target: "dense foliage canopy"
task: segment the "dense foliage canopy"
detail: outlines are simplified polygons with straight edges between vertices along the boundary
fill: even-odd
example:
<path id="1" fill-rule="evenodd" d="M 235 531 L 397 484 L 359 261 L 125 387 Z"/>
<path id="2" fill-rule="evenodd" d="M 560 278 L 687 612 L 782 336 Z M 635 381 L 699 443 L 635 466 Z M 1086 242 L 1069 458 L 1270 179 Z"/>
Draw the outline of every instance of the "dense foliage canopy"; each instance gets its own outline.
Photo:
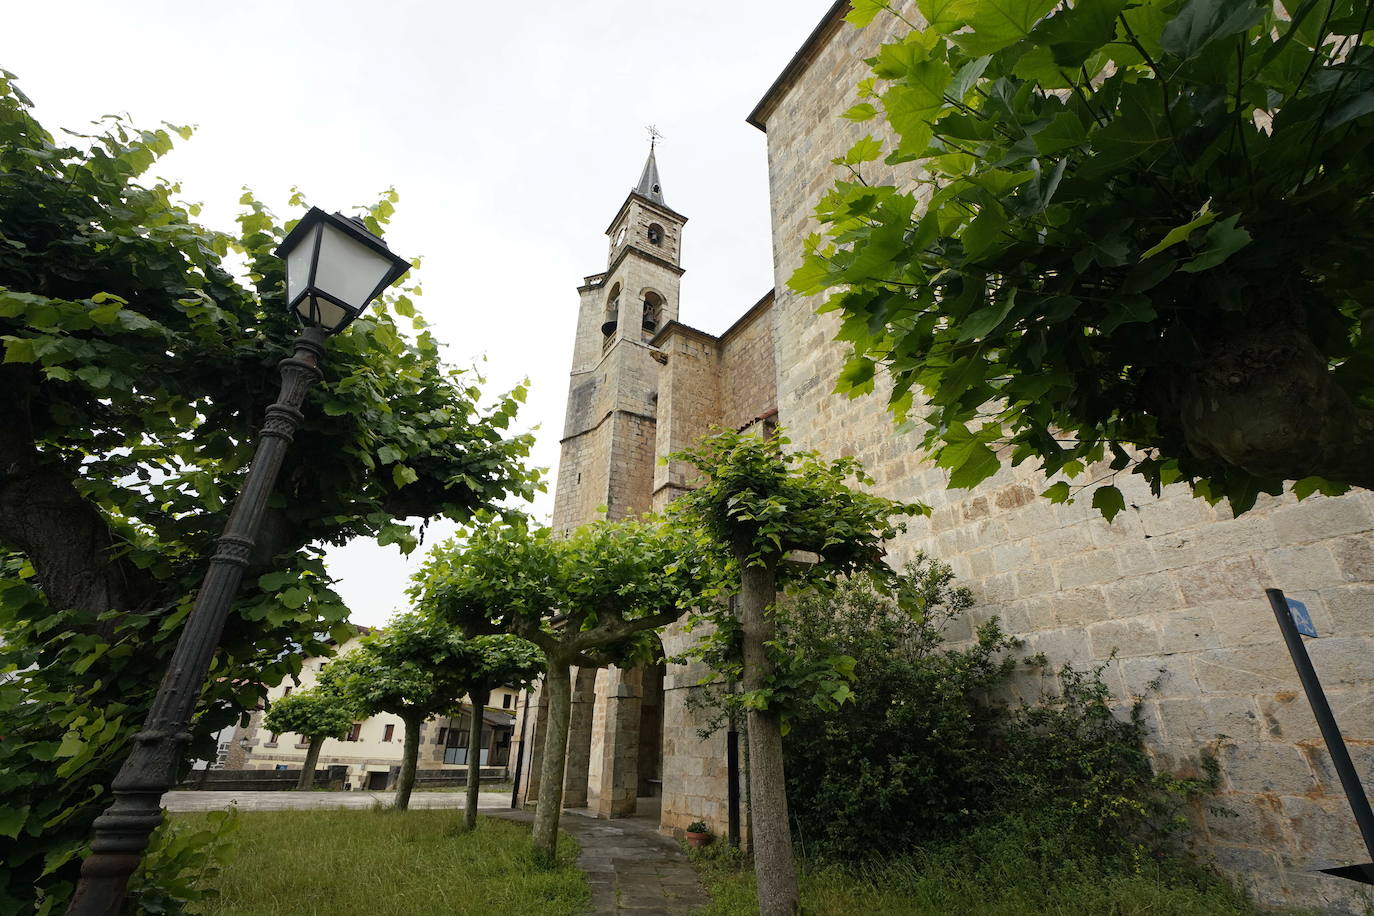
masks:
<path id="1" fill-rule="evenodd" d="M 554 858 L 564 783 L 571 698 L 570 666 L 597 667 L 613 664 L 626 668 L 660 658 L 663 650 L 654 632 L 711 599 L 718 589 L 719 567 L 699 539 L 652 518 L 590 524 L 556 540 L 548 529 L 513 514 L 502 521 L 488 517 L 467 537 L 437 548 L 418 577 L 413 593 L 421 609 L 472 632 L 510 632 L 540 647 L 547 663 L 543 690 L 548 702 L 534 832 L 536 846 L 549 862 Z"/>
<path id="2" fill-rule="evenodd" d="M 858 0 L 848 17 L 857 25 L 913 8 L 920 19 L 880 49 L 845 118 L 886 123 L 836 161 L 849 170 L 816 209 L 825 234 L 812 237 L 791 286 L 804 294 L 838 290 L 822 307 L 843 317 L 839 338 L 854 350 L 837 387 L 853 395 L 874 390 L 882 368 L 893 414 L 925 429 L 924 444 L 959 488 L 976 485 L 1008 461 L 1038 460 L 1047 474 L 1077 475 L 1094 462 L 1111 461 L 1086 483 L 1056 482 L 1046 494 L 1057 501 L 1091 488 L 1094 503 L 1109 519 L 1124 505 L 1116 474 L 1130 470 L 1156 490 L 1178 479 L 1212 502 L 1225 498 L 1238 514 L 1291 480 L 1298 496 L 1374 484 L 1374 338 L 1369 329 L 1374 286 L 1374 53 L 1370 3 L 1353 0 L 927 0 L 904 4 Z"/>
<path id="3" fill-rule="evenodd" d="M 94 136 L 55 137 L 36 120 L 10 74 L 0 72 L 0 503 L 0 722 L 0 796 L 26 801 L 0 809 L 0 902 L 65 899 L 81 848 L 129 736 L 140 722 L 252 453 L 254 437 L 278 385 L 273 370 L 298 328 L 282 307 L 282 265 L 271 253 L 287 229 L 248 194 L 234 235 L 196 225 L 197 207 L 178 202 L 179 188 L 147 174 L 184 128 L 139 130 L 116 118 L 99 123 Z M 508 432 L 523 390 L 481 408 L 476 378 L 443 365 L 408 290 L 392 295 L 332 341 L 268 512 L 241 598 L 228 622 L 196 731 L 198 756 L 211 756 L 210 735 L 258 702 L 267 687 L 298 671 L 302 656 L 329 652 L 324 638 L 347 618 L 321 561 L 323 546 L 365 536 L 411 549 L 417 538 L 406 518 L 446 515 L 461 519 L 508 496 L 530 496 L 537 480 L 522 466 L 531 439 Z M 363 217 L 378 234 L 394 208 L 390 192 Z M 247 266 L 247 284 L 229 269 L 238 258 Z"/>
<path id="4" fill-rule="evenodd" d="M 270 732 L 278 734 L 294 733 L 308 740 L 323 738 L 343 738 L 356 718 L 363 713 L 348 698 L 328 689 L 313 689 L 292 693 L 273 702 L 264 716 L 263 724 Z"/>
<path id="5" fill-rule="evenodd" d="M 696 487 L 670 504 L 669 512 L 676 525 L 703 538 L 705 548 L 712 551 L 732 592 L 741 590 L 741 567 L 764 566 L 775 570 L 778 582 L 785 587 L 829 587 L 839 576 L 862 573 L 886 575 L 884 543 L 905 529 L 894 517 L 929 512 L 925 505 L 899 503 L 857 490 L 849 483 L 872 484 L 855 458 L 825 459 L 814 453 L 788 450 L 788 438 L 723 431 L 702 440 L 696 449 L 673 455 L 701 472 Z M 772 710 L 785 720 L 798 708 L 813 707 L 830 712 L 848 697 L 852 660 L 839 653 L 790 653 L 779 643 L 769 644 L 774 669 L 768 683 L 725 699 L 744 708 Z M 702 606 L 695 619 L 709 623 L 688 655 L 705 661 L 723 681 L 744 681 L 740 636 L 741 621 L 731 605 L 716 603 Z"/>

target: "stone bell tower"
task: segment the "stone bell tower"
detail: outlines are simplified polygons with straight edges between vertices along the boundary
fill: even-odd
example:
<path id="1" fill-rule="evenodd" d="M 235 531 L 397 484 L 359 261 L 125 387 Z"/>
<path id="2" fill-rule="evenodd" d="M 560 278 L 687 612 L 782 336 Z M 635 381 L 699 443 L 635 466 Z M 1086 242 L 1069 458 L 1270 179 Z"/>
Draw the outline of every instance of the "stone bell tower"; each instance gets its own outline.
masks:
<path id="1" fill-rule="evenodd" d="M 678 316 L 681 238 L 687 218 L 666 205 L 653 143 L 639 180 L 612 219 L 606 234 L 609 241 L 607 270 L 587 277 L 579 289 L 580 303 L 552 524 L 556 535 L 597 519 L 602 511 L 612 520 L 637 516 L 652 508 L 658 373 L 657 350 L 649 344 L 659 329 Z"/>
<path id="2" fill-rule="evenodd" d="M 552 524 L 555 537 L 603 517 L 617 521 L 651 511 L 661 352 L 651 342 L 660 329 L 678 317 L 681 234 L 687 218 L 666 205 L 653 142 L 640 178 L 609 223 L 606 271 L 587 277 L 579 289 L 580 303 Z M 590 806 L 601 817 L 633 816 L 639 798 L 653 793 L 662 771 L 663 664 L 630 670 L 578 668 L 574 683 L 564 791 L 565 807 Z M 520 792 L 526 805 L 537 800 L 542 736 L 546 724 L 547 700 L 541 689 L 530 710 L 533 728 L 519 752 L 530 764 Z"/>

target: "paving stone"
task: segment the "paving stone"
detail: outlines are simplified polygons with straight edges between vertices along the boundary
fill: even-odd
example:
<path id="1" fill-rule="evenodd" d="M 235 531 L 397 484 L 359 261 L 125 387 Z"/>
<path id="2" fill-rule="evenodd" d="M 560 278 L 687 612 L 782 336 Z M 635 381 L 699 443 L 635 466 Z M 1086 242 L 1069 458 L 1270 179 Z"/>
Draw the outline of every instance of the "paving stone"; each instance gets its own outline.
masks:
<path id="1" fill-rule="evenodd" d="M 698 910 L 706 903 L 707 896 L 694 871 L 674 843 L 657 832 L 657 825 L 650 820 L 626 819 L 614 821 L 612 826 L 586 815 L 569 811 L 560 820 L 560 827 L 575 838 L 583 848 L 576 864 L 586 873 L 592 892 L 592 913 L 624 913 L 639 916 L 684 916 Z M 507 810 L 490 812 L 495 816 L 527 823 L 533 822 L 531 812 Z"/>

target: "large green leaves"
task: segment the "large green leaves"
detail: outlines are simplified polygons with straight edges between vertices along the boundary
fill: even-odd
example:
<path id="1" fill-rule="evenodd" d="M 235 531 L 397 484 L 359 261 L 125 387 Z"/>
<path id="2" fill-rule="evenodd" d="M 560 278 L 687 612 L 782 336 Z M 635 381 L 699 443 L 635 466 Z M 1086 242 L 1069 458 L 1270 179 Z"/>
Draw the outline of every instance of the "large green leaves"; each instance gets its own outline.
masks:
<path id="1" fill-rule="evenodd" d="M 880 48 L 862 88 L 866 119 L 884 117 L 895 135 L 886 162 L 897 170 L 893 180 L 872 181 L 861 162 L 821 200 L 815 212 L 826 233 L 811 241 L 792 286 L 801 293 L 830 292 L 823 309 L 841 315 L 839 339 L 853 349 L 836 389 L 854 396 L 872 391 L 880 369 L 890 374 L 890 408 L 898 420 L 925 430 L 923 445 L 956 487 L 976 486 L 1008 461 L 1039 460 L 1046 472 L 1075 476 L 1095 464 L 1089 484 L 1055 483 L 1045 494 L 1059 501 L 1081 494 L 1109 518 L 1123 510 L 1117 474 L 1138 473 L 1156 490 L 1176 480 L 1244 512 L 1261 492 L 1281 492 L 1284 478 L 1324 478 L 1328 493 L 1370 477 L 1358 471 L 1370 444 L 1357 441 L 1374 401 L 1374 337 L 1364 327 L 1374 286 L 1374 201 L 1374 58 L 1362 5 L 1351 0 L 1298 0 L 1287 11 L 1256 0 L 1067 0 L 918 0 L 927 26 Z M 1324 387 L 1324 415 L 1312 416 L 1309 405 L 1238 399 L 1231 408 L 1183 409 L 1233 397 L 1207 381 L 1209 369 L 1237 351 L 1255 354 L 1267 342 L 1294 341 L 1287 353 L 1321 353 L 1303 376 Z M 1318 450 L 1311 438 L 1277 444 L 1242 419 L 1254 412 L 1291 417 L 1291 429 L 1325 427 Z M 1243 367 L 1226 384 L 1264 392 L 1268 379 Z M 1260 362 L 1291 360 L 1276 349 Z M 868 5 L 858 20 L 879 15 Z"/>

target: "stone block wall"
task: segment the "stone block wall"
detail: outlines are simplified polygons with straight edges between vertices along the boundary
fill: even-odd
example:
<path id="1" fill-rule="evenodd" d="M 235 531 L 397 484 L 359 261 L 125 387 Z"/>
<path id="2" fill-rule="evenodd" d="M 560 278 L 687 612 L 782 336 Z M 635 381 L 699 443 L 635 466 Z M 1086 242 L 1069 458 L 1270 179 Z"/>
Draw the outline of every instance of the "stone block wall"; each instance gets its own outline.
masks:
<path id="1" fill-rule="evenodd" d="M 867 31 L 835 24 L 811 50 L 809 62 L 761 114 L 767 128 L 777 302 L 773 308 L 779 418 L 797 447 L 860 457 L 885 496 L 931 504 L 933 517 L 915 520 L 891 554 L 898 563 L 920 549 L 949 562 L 979 601 L 968 625 L 995 615 L 1053 663 L 1106 664 L 1109 681 L 1122 702 L 1141 696 L 1152 731 L 1150 750 L 1160 767 L 1183 768 L 1205 751 L 1216 752 L 1224 774 L 1219 802 L 1236 816 L 1197 815 L 1193 838 L 1199 850 L 1241 879 L 1266 903 L 1361 911 L 1369 898 L 1353 883 L 1313 874 L 1320 867 L 1368 860 L 1263 595 L 1270 585 L 1308 603 L 1322 638 L 1308 644 L 1363 776 L 1374 776 L 1374 496 L 1359 492 L 1335 499 L 1263 498 L 1255 510 L 1237 519 L 1174 486 L 1156 500 L 1136 478 L 1117 477 L 1128 507 L 1110 526 L 1085 502 L 1055 507 L 1037 496 L 1049 483 L 1032 468 L 1006 469 L 973 491 L 947 491 L 947 475 L 923 460 L 916 437 L 896 435 L 881 392 L 853 401 L 830 394 L 847 351 L 833 340 L 838 321 L 787 289 L 787 279 L 799 264 L 815 203 L 838 174 L 829 161 L 875 127 L 839 119 L 880 40 L 900 30 L 894 19 L 881 17 Z M 1026 680 L 1022 691 L 1032 695 L 1041 685 Z"/>
<path id="2" fill-rule="evenodd" d="M 704 740 L 697 732 L 710 720 L 706 712 L 688 708 L 687 698 L 709 672 L 700 662 L 687 665 L 669 665 L 664 680 L 664 719 L 662 745 L 662 770 L 663 790 L 660 825 L 664 831 L 682 833 L 692 821 L 704 820 L 717 837 L 725 837 L 728 831 L 726 734 L 723 729 Z M 687 649 L 696 636 L 684 632 L 682 623 L 676 623 L 663 632 L 664 651 L 670 657 Z"/>
<path id="3" fill-rule="evenodd" d="M 718 425 L 731 429 L 740 429 L 757 418 L 775 411 L 777 406 L 772 307 L 773 297 L 771 292 L 721 337 L 721 357 L 722 377 Z"/>
<path id="4" fill-rule="evenodd" d="M 672 324 L 655 341 L 663 354 L 664 362 L 661 371 L 655 451 L 659 458 L 691 446 L 719 420 L 722 372 L 718 341 L 712 336 L 678 324 Z M 671 499 L 683 492 L 696 472 L 684 462 L 676 461 L 661 465 L 654 459 L 653 508 L 661 511 Z"/>

